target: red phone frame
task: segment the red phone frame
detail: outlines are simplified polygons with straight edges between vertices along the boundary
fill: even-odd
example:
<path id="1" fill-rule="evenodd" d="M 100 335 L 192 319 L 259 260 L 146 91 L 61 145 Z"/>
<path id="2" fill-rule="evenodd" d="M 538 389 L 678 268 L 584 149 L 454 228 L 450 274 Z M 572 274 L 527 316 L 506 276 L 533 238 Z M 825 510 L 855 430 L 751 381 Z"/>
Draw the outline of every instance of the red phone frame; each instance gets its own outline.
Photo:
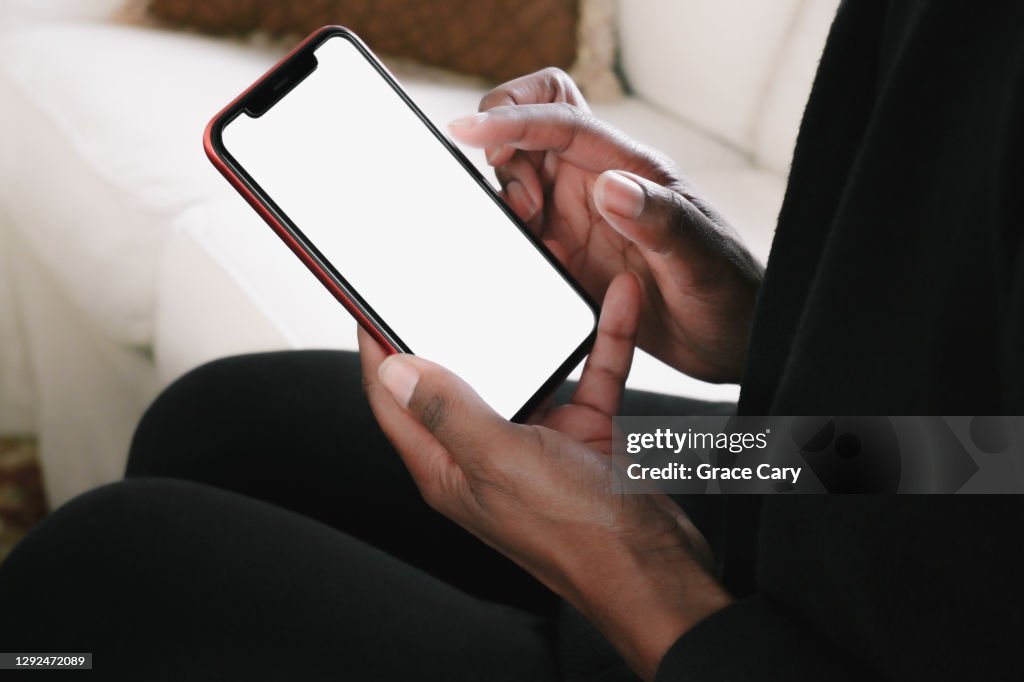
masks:
<path id="1" fill-rule="evenodd" d="M 214 166 L 332 295 L 388 353 L 411 352 L 350 286 L 332 276 L 320 261 L 277 215 L 283 214 L 252 180 L 245 177 L 244 172 L 236 169 L 221 140 L 222 128 L 244 110 L 249 99 L 303 55 L 310 53 L 330 37 L 341 36 L 355 44 L 380 74 L 406 103 L 491 195 L 506 214 L 575 291 L 594 314 L 594 327 L 587 337 L 513 417 L 513 421 L 524 421 L 538 404 L 563 381 L 570 371 L 587 355 L 595 340 L 599 308 L 540 240 L 536 238 L 498 196 L 467 158 L 442 136 L 365 44 L 352 32 L 342 26 L 323 26 L 312 33 L 212 118 L 205 128 L 203 142 L 206 154 Z"/>
<path id="2" fill-rule="evenodd" d="M 231 114 L 258 88 L 281 71 L 291 59 L 308 46 L 320 42 L 334 27 L 326 26 L 311 34 L 219 112 L 206 126 L 203 138 L 204 149 L 208 158 L 216 168 L 328 290 L 358 322 L 369 333 L 390 353 L 403 352 L 377 326 L 321 266 L 289 230 L 282 224 L 264 201 L 249 187 L 247 183 L 220 154 L 221 144 L 213 142 L 215 133 L 219 139 L 219 131 L 227 122 L 226 117 Z"/>

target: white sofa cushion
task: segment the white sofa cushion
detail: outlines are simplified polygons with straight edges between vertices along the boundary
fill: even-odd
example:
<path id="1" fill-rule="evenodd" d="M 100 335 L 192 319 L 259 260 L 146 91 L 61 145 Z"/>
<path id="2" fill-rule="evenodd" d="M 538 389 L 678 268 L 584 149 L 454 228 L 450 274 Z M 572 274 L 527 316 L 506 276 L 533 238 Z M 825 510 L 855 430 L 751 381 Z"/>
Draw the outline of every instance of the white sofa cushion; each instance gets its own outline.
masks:
<path id="1" fill-rule="evenodd" d="M 148 30 L 88 24 L 37 26 L 12 32 L 0 40 L 0 120 L 5 130 L 17 130 L 19 135 L 3 137 L 4 152 L 0 157 L 0 195 L 33 250 L 76 301 L 111 337 L 130 344 L 147 344 L 151 337 L 157 256 L 170 219 L 187 206 L 223 192 L 223 185 L 204 158 L 200 137 L 206 122 L 229 95 L 239 91 L 267 66 L 268 56 L 227 43 Z"/>
<path id="2" fill-rule="evenodd" d="M 234 354 L 289 348 L 355 348 L 355 321 L 242 199 L 226 192 L 224 197 L 187 210 L 175 220 L 174 229 L 161 257 L 156 312 L 154 352 L 159 378 L 166 383 L 190 369 L 209 360 Z"/>
<path id="3" fill-rule="evenodd" d="M 719 0 L 627 0 L 619 3 L 620 47 L 622 66 L 628 86 L 640 97 L 747 150 L 751 148 L 755 120 L 782 46 L 803 0 L 730 0 L 726 3 Z"/>

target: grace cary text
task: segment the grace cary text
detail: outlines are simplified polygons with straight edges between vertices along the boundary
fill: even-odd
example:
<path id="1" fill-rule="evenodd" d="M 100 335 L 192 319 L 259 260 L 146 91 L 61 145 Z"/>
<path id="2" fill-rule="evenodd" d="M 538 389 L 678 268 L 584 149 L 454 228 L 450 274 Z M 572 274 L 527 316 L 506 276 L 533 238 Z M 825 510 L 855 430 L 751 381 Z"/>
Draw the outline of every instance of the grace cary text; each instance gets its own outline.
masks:
<path id="1" fill-rule="evenodd" d="M 751 480 L 755 479 L 766 480 L 786 481 L 795 486 L 802 472 L 802 467 L 776 467 L 769 464 L 761 464 L 756 467 L 722 467 L 704 463 L 696 466 L 688 466 L 676 463 L 658 467 L 645 467 L 637 462 L 627 466 L 626 475 L 633 480 Z"/>

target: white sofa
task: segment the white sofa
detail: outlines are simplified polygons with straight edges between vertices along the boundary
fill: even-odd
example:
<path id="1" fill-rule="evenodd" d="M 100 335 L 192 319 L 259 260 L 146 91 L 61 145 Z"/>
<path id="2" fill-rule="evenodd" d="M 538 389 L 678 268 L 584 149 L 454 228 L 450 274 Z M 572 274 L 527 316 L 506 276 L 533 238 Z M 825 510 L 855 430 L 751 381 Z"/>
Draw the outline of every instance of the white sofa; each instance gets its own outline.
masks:
<path id="1" fill-rule="evenodd" d="M 118 0 L 9 0 L 0 13 L 0 430 L 38 433 L 51 506 L 121 474 L 133 425 L 160 388 L 187 370 L 215 357 L 269 349 L 354 346 L 354 323 L 210 167 L 199 143 L 204 124 L 219 108 L 277 59 L 276 52 L 197 36 L 116 25 L 107 19 Z M 670 155 L 738 227 L 753 250 L 766 259 L 799 119 L 836 0 L 621 0 L 618 16 L 622 70 L 633 93 L 621 101 L 594 105 L 597 114 Z M 405 82 L 414 99 L 440 124 L 475 109 L 481 90 L 414 79 Z M 680 376 L 643 355 L 630 379 L 631 386 L 708 398 L 734 399 L 737 387 L 708 385 Z"/>

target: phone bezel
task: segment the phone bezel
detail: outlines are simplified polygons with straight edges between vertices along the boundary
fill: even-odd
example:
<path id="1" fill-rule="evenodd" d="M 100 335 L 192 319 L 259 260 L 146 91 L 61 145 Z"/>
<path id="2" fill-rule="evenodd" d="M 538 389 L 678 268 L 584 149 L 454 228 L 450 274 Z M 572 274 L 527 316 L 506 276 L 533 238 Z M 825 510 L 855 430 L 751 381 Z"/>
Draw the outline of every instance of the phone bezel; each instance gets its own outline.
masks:
<path id="1" fill-rule="evenodd" d="M 295 77 L 294 70 L 299 67 L 304 69 L 310 58 L 323 43 L 332 38 L 343 38 L 352 44 L 434 136 L 464 168 L 496 205 L 532 244 L 592 311 L 594 322 L 590 333 L 511 419 L 524 421 L 548 394 L 553 391 L 588 353 L 596 337 L 599 308 L 541 241 L 525 226 L 473 164 L 453 143 L 436 128 L 385 67 L 353 32 L 341 26 L 325 26 L 313 33 L 214 117 L 207 126 L 204 136 L 204 149 L 213 164 L 355 319 L 365 329 L 390 352 L 413 352 L 335 268 L 225 148 L 222 138 L 223 129 L 239 115 L 247 115 L 246 110 L 257 100 L 274 98 L 258 116 L 264 115 L 315 69 L 304 73 L 279 95 L 273 92 Z"/>

